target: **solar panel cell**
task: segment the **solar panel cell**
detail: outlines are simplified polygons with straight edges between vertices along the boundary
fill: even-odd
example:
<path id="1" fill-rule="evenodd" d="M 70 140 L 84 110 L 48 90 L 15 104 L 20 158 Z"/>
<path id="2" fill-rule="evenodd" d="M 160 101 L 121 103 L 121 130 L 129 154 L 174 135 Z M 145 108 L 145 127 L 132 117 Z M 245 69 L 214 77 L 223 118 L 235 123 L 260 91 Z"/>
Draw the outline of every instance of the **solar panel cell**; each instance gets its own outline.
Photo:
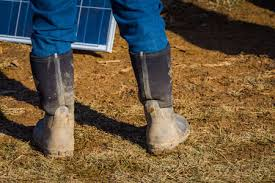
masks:
<path id="1" fill-rule="evenodd" d="M 111 8 L 111 4 L 109 0 L 78 0 L 77 3 L 77 27 L 77 42 L 72 45 L 73 48 L 80 49 L 100 51 L 111 51 L 114 37 L 115 27 L 115 22 L 112 13 Z M 0 40 L 17 42 L 26 43 L 30 43 L 30 37 L 32 30 L 31 21 L 32 13 L 29 0 L 0 0 Z"/>

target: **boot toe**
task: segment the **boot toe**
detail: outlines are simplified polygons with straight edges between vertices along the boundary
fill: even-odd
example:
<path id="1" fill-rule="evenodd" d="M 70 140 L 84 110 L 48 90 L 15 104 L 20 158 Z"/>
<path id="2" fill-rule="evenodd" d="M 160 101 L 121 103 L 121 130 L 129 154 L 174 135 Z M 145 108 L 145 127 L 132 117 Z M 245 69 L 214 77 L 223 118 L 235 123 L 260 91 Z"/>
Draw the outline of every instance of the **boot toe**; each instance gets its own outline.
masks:
<path id="1" fill-rule="evenodd" d="M 189 135 L 190 133 L 190 126 L 186 119 L 183 116 L 176 114 L 175 113 L 176 117 L 175 115 L 176 120 L 176 124 L 177 124 L 180 135 L 181 136 L 183 136 L 184 137 Z"/>
<path id="2" fill-rule="evenodd" d="M 175 116 L 174 120 L 169 123 L 174 123 L 176 127 L 174 132 L 170 133 L 169 140 L 167 140 L 167 138 L 161 143 L 152 143 L 148 144 L 148 151 L 155 155 L 160 155 L 169 153 L 173 151 L 177 146 L 185 141 L 188 137 L 190 133 L 190 126 L 185 118 L 177 114 L 174 114 Z"/>
<path id="3" fill-rule="evenodd" d="M 73 121 L 68 118 L 67 112 L 69 111 L 65 110 L 64 115 L 62 109 L 61 112 L 56 112 L 55 116 L 47 116 L 38 122 L 33 131 L 33 136 L 32 141 L 33 145 L 43 152 L 43 154 L 49 157 L 53 157 L 58 158 L 73 156 L 74 146 Z"/>

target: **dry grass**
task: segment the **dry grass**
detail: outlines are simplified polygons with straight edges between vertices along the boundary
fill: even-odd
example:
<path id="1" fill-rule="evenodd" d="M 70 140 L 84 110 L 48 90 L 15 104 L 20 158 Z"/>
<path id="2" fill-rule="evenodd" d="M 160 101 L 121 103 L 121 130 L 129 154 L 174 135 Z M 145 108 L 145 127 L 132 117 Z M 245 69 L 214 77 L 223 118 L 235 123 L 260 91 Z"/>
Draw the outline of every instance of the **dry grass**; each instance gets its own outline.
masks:
<path id="1" fill-rule="evenodd" d="M 32 127 L 38 119 L 42 117 L 42 113 L 38 106 L 38 98 L 34 91 L 34 87 L 28 62 L 29 46 L 0 43 L 0 173 L 0 182 L 216 182 L 275 182 L 275 160 L 275 127 L 274 92 L 275 70 L 274 61 L 267 55 L 263 55 L 239 53 L 230 55 L 217 50 L 209 50 L 190 43 L 178 34 L 168 31 L 168 35 L 171 41 L 173 57 L 175 111 L 187 117 L 192 127 L 192 133 L 189 139 L 174 152 L 168 155 L 158 157 L 152 156 L 145 151 L 145 125 L 142 108 L 137 99 L 136 86 L 133 73 L 129 71 L 130 64 L 125 43 L 117 34 L 114 54 L 87 55 L 79 53 L 75 53 L 76 109 L 76 116 L 77 120 L 75 132 L 76 144 L 75 157 L 56 160 L 45 157 L 30 145 Z M 258 12 L 259 18 L 267 15 L 260 9 L 253 9 Z M 119 60 L 119 62 L 101 64 L 113 60 Z M 274 26 L 271 19 L 270 26 Z M 13 64 L 13 60 L 20 60 Z"/>

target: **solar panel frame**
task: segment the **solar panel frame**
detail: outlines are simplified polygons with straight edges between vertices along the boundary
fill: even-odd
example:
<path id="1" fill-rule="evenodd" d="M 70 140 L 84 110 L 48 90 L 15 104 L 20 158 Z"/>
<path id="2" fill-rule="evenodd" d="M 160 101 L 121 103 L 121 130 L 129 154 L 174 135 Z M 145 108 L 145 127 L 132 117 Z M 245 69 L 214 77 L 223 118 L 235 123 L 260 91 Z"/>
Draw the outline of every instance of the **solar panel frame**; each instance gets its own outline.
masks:
<path id="1" fill-rule="evenodd" d="M 90 38 L 85 35 L 82 42 L 77 41 L 72 44 L 72 48 L 75 49 L 83 50 L 100 51 L 111 52 L 112 50 L 114 39 L 116 26 L 116 22 L 112 14 L 112 12 L 111 8 L 109 4 L 105 5 L 106 0 L 104 2 L 104 7 L 90 6 L 89 7 L 89 3 L 93 2 L 96 3 L 100 3 L 96 1 L 89 1 L 88 6 L 87 4 L 87 0 L 78 0 L 78 4 L 77 6 L 78 10 L 77 19 L 77 30 L 78 30 L 83 27 L 80 27 L 81 18 L 84 8 L 87 8 L 88 13 L 86 13 L 86 18 L 88 19 L 91 14 L 93 15 L 95 14 L 90 13 L 90 9 L 95 10 L 97 10 L 98 15 L 102 9 L 101 23 L 100 21 L 101 27 L 99 27 L 98 37 L 98 42 L 96 43 L 91 43 L 83 42 Z M 19 24 L 20 14 L 22 9 L 21 7 L 23 3 L 28 3 L 28 7 L 30 4 L 29 0 L 0 0 L 0 4 L 2 2 L 20 3 L 19 4 L 16 21 L 16 26 L 14 31 L 14 35 L 10 34 L 1 34 L 0 32 L 0 41 L 14 42 L 19 43 L 27 44 L 31 44 L 31 41 L 29 37 L 23 36 L 19 36 L 17 35 L 18 31 L 17 29 Z M 104 24 L 108 27 L 104 27 L 106 32 L 106 28 L 107 28 L 107 36 L 105 33 L 103 40 L 103 42 L 106 38 L 106 44 L 99 44 L 102 32 L 101 33 L 102 28 L 103 24 L 102 26 L 104 16 L 106 11 L 110 11 L 107 15 L 107 19 L 109 20 L 108 25 Z M 25 20 L 26 22 L 27 13 L 29 13 L 28 11 L 25 16 Z M 84 30 L 85 34 L 88 28 L 84 27 L 87 28 Z M 86 20 L 85 25 L 87 25 L 88 20 Z M 23 35 L 25 30 L 23 28 Z M 84 7 L 83 3 L 86 3 Z M 26 25 L 24 25 L 26 29 Z M 0 24 L 1 26 L 1 21 Z M 91 29 L 90 27 L 89 30 Z"/>

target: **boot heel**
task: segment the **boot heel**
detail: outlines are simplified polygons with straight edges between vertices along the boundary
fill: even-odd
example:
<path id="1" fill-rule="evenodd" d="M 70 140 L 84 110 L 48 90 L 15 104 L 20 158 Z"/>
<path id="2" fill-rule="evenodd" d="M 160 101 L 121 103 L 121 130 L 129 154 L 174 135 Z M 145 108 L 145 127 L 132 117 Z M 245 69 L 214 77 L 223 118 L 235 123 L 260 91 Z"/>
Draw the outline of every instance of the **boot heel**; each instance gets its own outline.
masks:
<path id="1" fill-rule="evenodd" d="M 187 129 L 183 136 L 181 138 L 177 139 L 169 143 L 159 144 L 153 144 L 155 145 L 149 144 L 147 145 L 148 149 L 148 152 L 154 155 L 159 156 L 157 155 L 162 155 L 171 153 L 175 151 L 177 146 L 182 143 L 186 141 L 190 134 L 190 129 Z"/>

